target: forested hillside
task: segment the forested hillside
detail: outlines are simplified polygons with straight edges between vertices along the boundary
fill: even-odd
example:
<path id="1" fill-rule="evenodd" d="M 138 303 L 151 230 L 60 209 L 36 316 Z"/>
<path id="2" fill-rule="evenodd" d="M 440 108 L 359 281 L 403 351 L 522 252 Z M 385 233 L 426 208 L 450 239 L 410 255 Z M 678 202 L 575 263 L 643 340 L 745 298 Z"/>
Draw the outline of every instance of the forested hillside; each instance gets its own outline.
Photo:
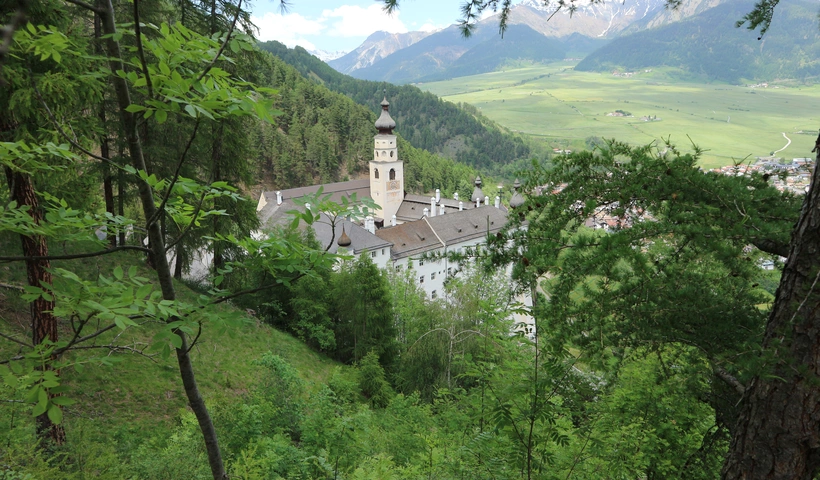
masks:
<path id="1" fill-rule="evenodd" d="M 294 68 L 272 54 L 260 52 L 263 62 L 256 64 L 259 73 L 269 86 L 279 90 L 274 107 L 281 111 L 274 124 L 257 123 L 252 142 L 254 158 L 248 159 L 257 166 L 262 175 L 255 181 L 270 189 L 281 189 L 320 183 L 334 182 L 364 174 L 372 157 L 375 114 L 342 93 L 333 92 L 323 85 L 306 79 Z M 437 188 L 444 189 L 475 177 L 476 172 L 471 167 L 425 152 L 406 142 L 401 144 L 401 155 L 406 164 L 406 187 L 413 192 L 422 192 Z M 418 176 L 422 170 L 434 170 L 440 173 L 438 180 Z M 400 127 L 398 135 L 404 136 Z"/>
<path id="2" fill-rule="evenodd" d="M 747 1 L 730 1 L 682 21 L 619 38 L 588 56 L 576 66 L 576 70 L 589 71 L 631 70 L 664 66 L 680 68 L 687 74 L 703 78 L 736 83 L 745 80 L 770 81 L 778 79 L 795 79 L 803 81 L 820 76 L 820 32 L 817 27 L 816 7 L 813 3 L 798 0 L 781 5 L 769 31 L 759 40 L 759 33 L 735 27 L 735 23 L 752 9 L 752 3 Z"/>
<path id="3" fill-rule="evenodd" d="M 415 147 L 439 154 L 479 169 L 494 171 L 517 160 L 529 158 L 533 151 L 520 137 L 511 134 L 473 109 L 468 111 L 458 106 L 441 100 L 437 97 L 412 86 L 393 86 L 384 83 L 359 80 L 340 74 L 301 48 L 289 49 L 281 43 L 271 41 L 260 44 L 263 49 L 272 53 L 294 67 L 306 77 L 314 79 L 334 91 L 348 96 L 358 103 L 369 106 L 373 112 L 377 112 L 385 88 L 391 104 L 391 114 L 397 123 L 397 131 Z"/>

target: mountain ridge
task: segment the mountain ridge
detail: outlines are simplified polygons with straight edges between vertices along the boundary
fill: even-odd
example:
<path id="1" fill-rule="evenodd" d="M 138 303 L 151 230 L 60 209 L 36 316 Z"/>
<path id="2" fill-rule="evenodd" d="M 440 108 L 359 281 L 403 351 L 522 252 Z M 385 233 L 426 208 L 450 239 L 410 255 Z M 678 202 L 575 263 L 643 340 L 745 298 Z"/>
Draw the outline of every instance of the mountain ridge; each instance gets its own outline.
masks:
<path id="1" fill-rule="evenodd" d="M 735 27 L 736 22 L 754 7 L 748 0 L 737 0 L 723 3 L 680 21 L 630 34 L 613 41 L 582 60 L 575 68 L 581 71 L 608 71 L 618 69 L 630 70 L 668 66 L 677 68 L 684 72 L 707 79 L 738 83 L 745 81 L 770 81 L 780 79 L 804 80 L 820 76 L 820 32 L 817 27 L 816 3 L 803 0 L 783 1 L 769 31 L 760 40 L 758 33 Z"/>

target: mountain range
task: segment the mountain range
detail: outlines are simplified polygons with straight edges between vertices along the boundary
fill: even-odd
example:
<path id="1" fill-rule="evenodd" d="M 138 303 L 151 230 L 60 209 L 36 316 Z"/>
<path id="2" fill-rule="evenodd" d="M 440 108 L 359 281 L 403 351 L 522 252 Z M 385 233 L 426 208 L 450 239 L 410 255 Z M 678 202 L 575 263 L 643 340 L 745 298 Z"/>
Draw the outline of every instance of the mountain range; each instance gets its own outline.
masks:
<path id="1" fill-rule="evenodd" d="M 737 83 L 745 80 L 768 81 L 782 79 L 794 79 L 802 81 L 820 76 L 820 32 L 818 26 L 816 1 L 802 0 L 781 1 L 771 26 L 763 37 L 744 28 L 735 28 L 735 23 L 754 7 L 748 0 L 726 2 L 683 20 L 621 37 L 589 55 L 576 66 L 576 70 L 589 71 L 633 70 L 650 67 L 668 66 L 705 79 Z"/>
<path id="2" fill-rule="evenodd" d="M 760 42 L 755 33 L 735 28 L 734 24 L 755 6 L 750 0 L 686 0 L 676 9 L 665 8 L 665 0 L 638 0 L 626 2 L 582 3 L 573 13 L 553 2 L 545 4 L 540 0 L 526 0 L 511 9 L 505 34 L 499 35 L 497 15 L 478 22 L 472 36 L 464 38 L 455 24 L 437 32 L 412 32 L 404 34 L 375 33 L 359 48 L 329 63 L 333 68 L 356 78 L 400 84 L 433 81 L 494 71 L 512 64 L 549 62 L 569 58 L 584 58 L 577 69 L 599 71 L 670 66 L 689 74 L 713 80 L 736 82 L 742 80 L 770 80 L 780 78 L 803 79 L 819 75 L 820 31 L 817 27 L 817 2 L 813 0 L 781 0 L 772 28 Z"/>

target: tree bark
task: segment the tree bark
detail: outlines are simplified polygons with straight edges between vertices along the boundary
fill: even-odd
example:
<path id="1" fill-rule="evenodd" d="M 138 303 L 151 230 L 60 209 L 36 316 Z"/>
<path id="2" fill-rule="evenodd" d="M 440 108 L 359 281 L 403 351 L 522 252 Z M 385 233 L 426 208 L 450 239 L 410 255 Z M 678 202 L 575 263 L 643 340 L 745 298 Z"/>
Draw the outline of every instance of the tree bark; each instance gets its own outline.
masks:
<path id="1" fill-rule="evenodd" d="M 182 340 L 182 345 L 176 351 L 180 374 L 189 404 L 197 419 L 205 443 L 210 467 L 215 480 L 227 479 L 215 428 L 204 401 L 198 389 L 185 334 L 175 330 Z M 124 130 L 132 166 L 137 170 L 147 171 L 142 144 L 137 132 L 137 123 L 134 115 L 125 110 L 131 103 L 129 88 L 125 80 L 112 74 L 112 81 L 116 94 L 117 104 Z M 159 222 L 153 221 L 148 226 L 149 247 L 153 250 L 152 259 L 164 300 L 175 300 L 175 289 L 165 250 L 165 245 Z M 114 38 L 116 31 L 113 7 L 110 0 L 96 0 L 96 5 L 99 10 L 104 34 L 107 36 L 106 43 L 107 54 L 112 72 L 124 70 L 119 44 Z M 155 219 L 157 209 L 151 187 L 144 181 L 138 179 L 138 189 L 145 219 Z M 169 321 L 178 320 L 172 317 Z"/>
<path id="2" fill-rule="evenodd" d="M 56 342 L 58 338 L 57 320 L 52 313 L 54 306 L 54 301 L 40 297 L 30 303 L 32 340 L 32 345 L 39 345 L 45 341 Z M 30 207 L 28 211 L 35 224 L 39 225 L 42 220 L 42 213 L 39 208 L 31 176 L 6 168 L 5 171 L 12 200 L 20 206 Z M 28 285 L 39 288 L 52 284 L 52 276 L 50 272 L 50 262 L 44 258 L 36 260 L 26 260 L 26 268 Z M 36 417 L 36 433 L 39 439 L 57 445 L 63 444 L 65 440 L 65 432 L 62 426 L 53 423 L 45 413 Z M 22 243 L 23 255 L 27 257 L 48 257 L 48 245 L 45 237 L 20 235 Z"/>
<path id="3" fill-rule="evenodd" d="M 105 206 L 107 212 L 114 216 L 116 215 L 114 202 L 113 187 L 110 165 L 107 163 L 102 163 L 103 175 L 103 186 Z M 109 139 L 106 133 L 103 133 L 100 138 L 100 153 L 102 157 L 110 159 L 110 154 Z M 102 54 L 102 47 L 100 44 L 101 28 L 99 16 L 95 15 L 94 30 L 96 45 L 96 53 Z M 101 128 L 106 129 L 105 101 L 102 101 L 98 115 L 100 122 Z M 108 236 L 108 240 L 111 247 L 117 247 L 117 235 L 107 231 Z"/>
<path id="4" fill-rule="evenodd" d="M 756 479 L 811 480 L 820 468 L 820 324 L 820 210 L 820 173 L 816 160 L 810 188 L 804 200 L 799 219 L 793 232 L 788 257 L 772 311 L 769 318 L 763 342 L 762 358 L 764 367 L 749 383 L 722 474 L 723 480 Z M 815 149 L 820 162 L 820 136 Z"/>

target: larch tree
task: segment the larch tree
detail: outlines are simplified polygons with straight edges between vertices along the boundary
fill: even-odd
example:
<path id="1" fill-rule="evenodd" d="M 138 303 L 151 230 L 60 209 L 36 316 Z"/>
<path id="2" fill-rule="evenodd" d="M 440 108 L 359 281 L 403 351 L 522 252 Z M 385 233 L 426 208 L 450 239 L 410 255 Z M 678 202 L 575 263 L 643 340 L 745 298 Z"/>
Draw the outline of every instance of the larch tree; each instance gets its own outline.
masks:
<path id="1" fill-rule="evenodd" d="M 631 176 L 647 194 L 630 198 L 623 194 L 615 196 L 613 208 L 621 214 L 629 214 L 628 205 L 656 215 L 664 214 L 682 199 L 701 198 L 703 209 L 691 203 L 690 214 L 677 218 L 674 231 L 647 240 L 672 247 L 649 265 L 634 260 L 628 268 L 649 268 L 659 275 L 664 266 L 674 263 L 676 258 L 723 235 L 724 245 L 708 253 L 732 279 L 745 276 L 731 258 L 749 258 L 737 246 L 753 245 L 762 251 L 787 258 L 782 277 L 768 320 L 755 329 L 755 312 L 746 303 L 741 312 L 726 311 L 727 316 L 747 324 L 739 330 L 727 329 L 725 338 L 702 338 L 697 346 L 709 358 L 716 376 L 734 389 L 741 397 L 739 417 L 732 427 L 732 442 L 722 472 L 723 479 L 812 479 L 820 469 L 820 383 L 816 380 L 820 369 L 820 189 L 816 161 L 809 188 L 799 210 L 794 199 L 765 198 L 770 188 L 753 175 L 747 185 L 748 195 L 720 180 L 696 188 L 709 175 L 691 174 L 696 165 L 671 166 L 683 157 L 675 154 L 673 159 L 658 155 L 659 160 L 671 164 L 656 176 L 635 164 L 636 151 L 608 150 L 631 156 L 632 161 L 610 163 L 604 170 L 613 173 L 634 167 Z M 745 371 L 749 379 L 744 383 L 725 369 L 725 361 L 719 358 L 720 342 L 733 338 L 745 338 L 757 353 Z M 464 36 L 470 35 L 483 12 L 499 12 L 500 32 L 505 31 L 512 0 L 468 0 L 463 2 L 461 26 Z M 524 259 L 557 258 L 550 250 L 573 249 L 566 239 L 540 237 L 532 226 L 522 247 L 528 251 Z M 780 0 L 760 0 L 736 25 L 759 31 L 761 36 L 767 32 Z M 733 290 L 749 301 L 751 290 L 714 278 L 701 285 L 702 300 L 710 297 L 716 313 L 721 302 L 737 303 L 738 298 L 724 296 Z M 695 314 L 681 309 L 673 322 L 667 324 L 671 331 L 658 330 L 659 341 L 693 341 L 699 325 L 687 326 L 682 320 Z M 610 264 L 610 278 L 620 277 L 618 282 L 572 285 L 590 295 L 619 289 L 631 279 L 617 262 Z M 603 204 L 590 189 L 561 207 L 588 216 Z M 583 189 L 587 179 L 574 170 L 592 165 L 593 154 L 588 158 L 578 157 L 563 167 L 566 181 Z M 538 217 L 546 205 L 554 203 L 547 195 L 539 195 L 526 206 L 534 211 L 529 218 Z M 531 177 L 531 189 L 549 178 L 556 187 L 561 174 Z M 561 0 L 555 3 L 556 10 L 577 10 L 577 0 Z M 640 311 L 649 297 L 628 299 L 626 306 Z M 672 186 L 663 179 L 683 174 L 690 179 Z M 651 206 L 635 200 L 654 194 L 660 203 Z M 636 287 L 611 300 L 621 303 L 641 287 Z M 676 273 L 697 275 L 699 269 L 692 263 L 690 268 L 682 268 Z M 539 275 L 555 274 L 556 263 L 535 272 Z M 398 8 L 400 0 L 383 0 L 387 11 Z M 587 236 L 572 241 L 592 246 L 596 241 Z M 611 318 L 608 304 L 594 318 Z M 575 327 L 585 340 L 591 339 L 590 330 Z M 667 0 L 667 6 L 675 8 L 683 4 L 682 0 Z M 717 284 L 729 289 L 715 296 Z M 682 292 L 669 289 L 670 300 Z M 612 246 L 613 240 L 602 240 L 599 244 Z M 562 212 L 554 212 L 559 219 L 568 220 Z M 820 137 L 815 150 L 820 160 Z M 633 244 L 639 252 L 648 245 Z M 605 182 L 617 189 L 614 179 Z M 575 223 L 586 219 L 576 215 Z M 585 318 L 571 318 L 575 323 Z M 654 314 L 647 317 L 652 324 Z M 562 274 L 573 275 L 565 269 Z"/>

